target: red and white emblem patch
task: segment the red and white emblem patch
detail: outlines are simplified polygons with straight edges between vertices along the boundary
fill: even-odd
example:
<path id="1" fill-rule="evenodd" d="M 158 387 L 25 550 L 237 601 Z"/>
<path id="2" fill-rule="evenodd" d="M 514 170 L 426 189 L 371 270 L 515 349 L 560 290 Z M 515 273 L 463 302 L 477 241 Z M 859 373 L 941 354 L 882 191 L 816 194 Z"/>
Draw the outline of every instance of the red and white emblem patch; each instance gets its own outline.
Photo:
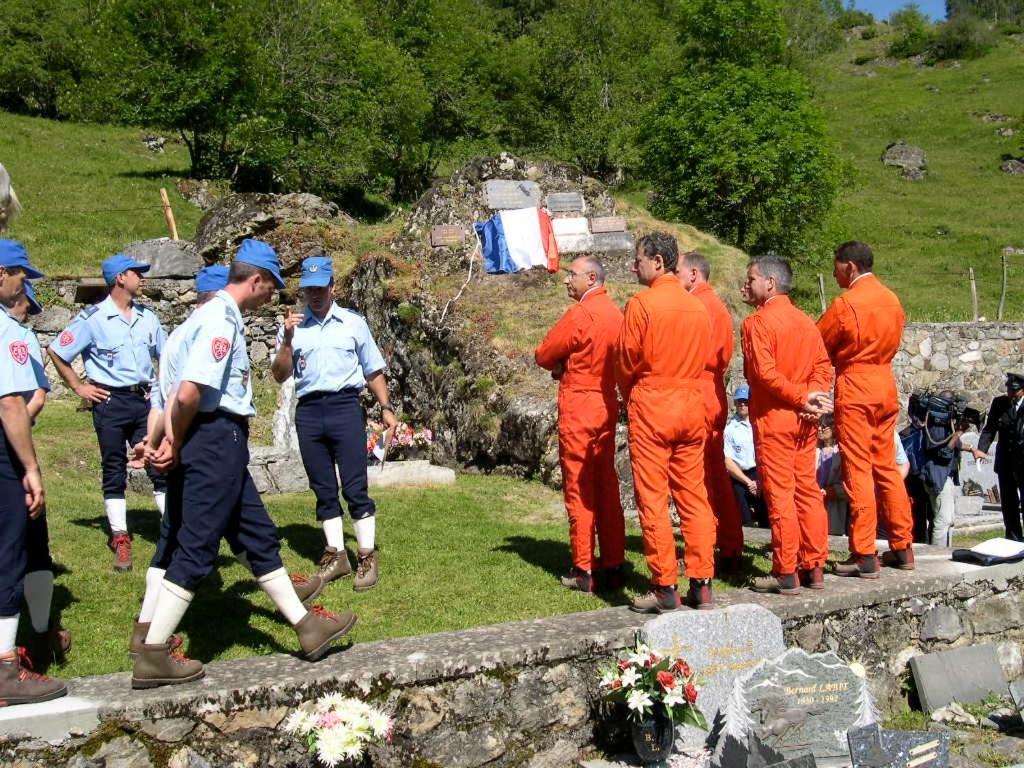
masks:
<path id="1" fill-rule="evenodd" d="M 211 350 L 213 358 L 217 362 L 221 362 L 228 353 L 230 349 L 230 341 L 224 337 L 217 337 L 212 340 Z"/>
<path id="2" fill-rule="evenodd" d="M 61 346 L 68 346 L 74 342 L 74 335 L 70 331 L 66 330 L 60 334 L 58 341 Z"/>
<path id="3" fill-rule="evenodd" d="M 29 349 L 27 344 L 21 340 L 10 343 L 9 348 L 11 356 L 19 365 L 23 365 L 29 360 Z"/>

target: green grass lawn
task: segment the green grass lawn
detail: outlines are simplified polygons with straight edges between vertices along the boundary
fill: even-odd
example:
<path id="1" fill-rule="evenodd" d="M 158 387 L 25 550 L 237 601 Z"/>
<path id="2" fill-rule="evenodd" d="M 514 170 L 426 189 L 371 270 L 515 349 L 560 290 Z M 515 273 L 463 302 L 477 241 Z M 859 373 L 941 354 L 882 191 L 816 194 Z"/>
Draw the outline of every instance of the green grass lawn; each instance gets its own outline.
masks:
<path id="1" fill-rule="evenodd" d="M 1003 153 L 1024 154 L 1024 42 L 1003 37 L 997 49 L 980 60 L 963 62 L 961 66 L 915 67 L 907 63 L 853 65 L 855 57 L 881 51 L 888 42 L 883 36 L 871 41 L 857 40 L 816 64 L 812 72 L 818 100 L 853 175 L 840 196 L 837 213 L 852 235 L 874 246 L 880 275 L 897 290 L 912 320 L 969 320 L 971 309 L 967 270 L 975 268 L 981 316 L 996 318 L 1001 284 L 1001 250 L 1008 245 L 1024 249 L 1024 178 L 1003 173 L 999 168 Z M 926 153 L 928 176 L 923 182 L 909 182 L 900 178 L 899 169 L 883 166 L 880 159 L 887 145 L 899 139 L 920 146 Z M 1024 256 L 1012 256 L 1006 318 L 1019 320 L 1024 314 Z M 998 124 L 983 122 L 980 115 L 991 112 L 1010 116 L 1013 122 Z M 1014 137 L 1002 138 L 995 133 L 1000 126 L 1016 129 Z M 838 290 L 826 274 L 829 296 Z"/>
<path id="2" fill-rule="evenodd" d="M 452 487 L 376 491 L 381 567 L 380 585 L 369 593 L 354 594 L 350 580 L 333 583 L 319 600 L 329 608 L 356 610 L 360 620 L 351 637 L 357 643 L 594 609 L 624 603 L 647 587 L 647 571 L 642 557 L 639 530 L 632 523 L 627 530 L 630 572 L 626 590 L 608 599 L 564 590 L 556 580 L 570 565 L 562 495 L 538 483 L 498 477 L 461 475 Z M 34 430 L 47 490 L 51 547 L 57 570 L 54 603 L 75 640 L 67 664 L 50 670 L 56 675 L 75 676 L 131 669 L 126 646 L 144 588 L 144 575 L 158 532 L 158 516 L 150 498 L 129 494 L 129 523 L 135 535 L 135 571 L 115 575 L 103 530 L 103 509 L 99 481 L 99 455 L 88 414 L 76 412 L 69 401 L 50 401 Z M 181 626 L 193 655 L 205 661 L 295 650 L 296 639 L 249 576 L 223 546 L 218 570 L 205 581 Z M 290 571 L 310 573 L 323 548 L 322 532 L 315 521 L 312 493 L 266 497 L 267 505 L 281 533 L 283 559 Z M 767 568 L 762 545 L 749 548 L 756 567 Z M 28 616 L 23 614 L 22 631 L 28 628 Z M 716 590 L 732 586 L 717 582 Z"/>
<path id="3" fill-rule="evenodd" d="M 49 276 L 84 274 L 99 276 L 99 263 L 126 245 L 137 240 L 169 236 L 158 192 L 161 187 L 166 187 L 175 213 L 179 237 L 192 238 L 201 211 L 182 199 L 174 184 L 187 173 L 189 163 L 185 146 L 170 140 L 163 154 L 155 154 L 142 144 L 140 129 L 66 123 L 17 116 L 0 111 L 0 161 L 8 170 L 25 210 L 8 233 L 26 244 L 33 262 Z"/>

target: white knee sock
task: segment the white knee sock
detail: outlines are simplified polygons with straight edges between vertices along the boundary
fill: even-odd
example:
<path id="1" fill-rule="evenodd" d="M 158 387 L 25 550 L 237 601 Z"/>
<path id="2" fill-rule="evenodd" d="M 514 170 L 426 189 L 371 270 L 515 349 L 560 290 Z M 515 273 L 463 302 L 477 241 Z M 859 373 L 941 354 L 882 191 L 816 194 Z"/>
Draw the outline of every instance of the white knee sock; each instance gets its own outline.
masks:
<path id="1" fill-rule="evenodd" d="M 344 541 L 343 520 L 339 515 L 338 517 L 327 519 L 322 523 L 327 545 L 340 551 L 344 546 Z"/>
<path id="2" fill-rule="evenodd" d="M 16 638 L 19 620 L 19 613 L 12 616 L 6 616 L 0 617 L 0 654 L 8 654 L 14 652 L 16 645 Z"/>
<path id="3" fill-rule="evenodd" d="M 156 606 L 145 642 L 149 645 L 166 643 L 177 627 L 189 606 L 194 593 L 164 579 L 163 578 Z"/>
<path id="4" fill-rule="evenodd" d="M 125 498 L 116 499 L 117 498 L 113 498 L 104 500 L 105 511 L 112 532 L 117 531 L 127 532 L 127 507 Z"/>
<path id="5" fill-rule="evenodd" d="M 258 578 L 259 585 L 285 617 L 288 622 L 294 626 L 306 615 L 307 609 L 302 605 L 286 570 L 282 567 Z"/>
<path id="6" fill-rule="evenodd" d="M 154 492 L 153 497 L 160 514 L 162 518 L 165 512 L 166 502 L 166 492 Z"/>
<path id="7" fill-rule="evenodd" d="M 24 595 L 33 629 L 38 633 L 46 632 L 49 628 L 53 588 L 53 573 L 47 569 L 28 573 L 24 576 Z"/>
<path id="8" fill-rule="evenodd" d="M 146 573 L 146 587 L 144 597 L 138 619 L 139 623 L 151 623 L 156 609 L 158 599 L 161 589 L 161 584 L 166 571 L 162 569 L 150 567 Z"/>
<path id="9" fill-rule="evenodd" d="M 354 525 L 358 545 L 360 550 L 373 550 L 375 547 L 375 514 L 370 516 L 355 520 Z"/>

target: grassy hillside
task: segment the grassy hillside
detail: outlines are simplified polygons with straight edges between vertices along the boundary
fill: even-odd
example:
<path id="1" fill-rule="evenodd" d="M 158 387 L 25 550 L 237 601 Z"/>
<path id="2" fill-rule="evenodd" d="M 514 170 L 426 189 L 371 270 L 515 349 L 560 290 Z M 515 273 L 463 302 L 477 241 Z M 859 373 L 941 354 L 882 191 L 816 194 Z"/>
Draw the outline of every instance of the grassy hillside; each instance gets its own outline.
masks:
<path id="1" fill-rule="evenodd" d="M 812 71 L 821 104 L 854 174 L 841 196 L 837 212 L 852 236 L 870 242 L 880 260 L 878 272 L 898 290 L 913 320 L 970 320 L 968 269 L 975 268 L 981 315 L 995 319 L 1001 284 L 1001 251 L 1007 244 L 1024 249 L 1024 177 L 1008 175 L 999 169 L 1003 153 L 1024 154 L 1024 40 L 1003 37 L 998 48 L 986 57 L 957 66 L 918 67 L 881 58 L 889 39 L 883 34 L 871 41 L 855 40 L 834 55 L 817 63 Z M 882 166 L 880 158 L 888 144 L 899 139 L 920 146 L 926 153 L 929 177 L 917 183 L 900 179 L 899 169 Z M 1011 257 L 1007 317 L 1016 320 L 1024 316 L 1024 256 Z M 986 113 L 1009 115 L 1013 122 L 993 123 L 981 120 Z M 1012 127 L 1017 133 L 1009 138 L 999 137 L 996 129 Z M 859 66 L 852 62 L 868 55 L 880 58 Z M 830 296 L 836 291 L 833 280 L 826 281 Z"/>
<path id="2" fill-rule="evenodd" d="M 64 123 L 16 116 L 0 111 L 0 161 L 8 170 L 25 210 L 8 233 L 25 243 L 34 262 L 48 275 L 99 273 L 99 262 L 130 242 L 168 235 L 158 190 L 166 186 L 175 213 L 179 237 L 191 238 L 201 213 L 182 199 L 175 189 L 175 182 L 187 172 L 188 156 L 183 144 L 168 142 L 165 153 L 155 154 L 142 143 L 139 129 Z"/>

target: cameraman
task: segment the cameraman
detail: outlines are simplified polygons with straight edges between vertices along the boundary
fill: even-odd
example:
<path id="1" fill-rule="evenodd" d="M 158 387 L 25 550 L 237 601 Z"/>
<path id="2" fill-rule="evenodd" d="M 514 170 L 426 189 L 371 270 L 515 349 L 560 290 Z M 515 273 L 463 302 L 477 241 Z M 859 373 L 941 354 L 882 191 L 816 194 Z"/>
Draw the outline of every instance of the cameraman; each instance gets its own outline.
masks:
<path id="1" fill-rule="evenodd" d="M 972 451 L 976 459 L 989 459 L 987 452 L 993 440 L 997 441 L 994 468 L 998 478 L 1000 498 L 1006 534 L 1006 538 L 1016 541 L 1024 541 L 1021 513 L 1021 498 L 1024 494 L 1024 415 L 1020 407 L 1024 394 L 1024 376 L 1007 372 L 1005 386 L 1007 394 L 993 399 L 976 449 Z"/>
<path id="2" fill-rule="evenodd" d="M 961 449 L 960 438 L 970 425 L 964 417 L 965 401 L 950 390 L 944 390 L 939 395 L 927 398 L 923 424 L 923 464 L 919 471 L 930 500 L 933 513 L 927 542 L 934 546 L 950 547 L 955 508 L 954 486 L 959 486 L 959 472 Z"/>

